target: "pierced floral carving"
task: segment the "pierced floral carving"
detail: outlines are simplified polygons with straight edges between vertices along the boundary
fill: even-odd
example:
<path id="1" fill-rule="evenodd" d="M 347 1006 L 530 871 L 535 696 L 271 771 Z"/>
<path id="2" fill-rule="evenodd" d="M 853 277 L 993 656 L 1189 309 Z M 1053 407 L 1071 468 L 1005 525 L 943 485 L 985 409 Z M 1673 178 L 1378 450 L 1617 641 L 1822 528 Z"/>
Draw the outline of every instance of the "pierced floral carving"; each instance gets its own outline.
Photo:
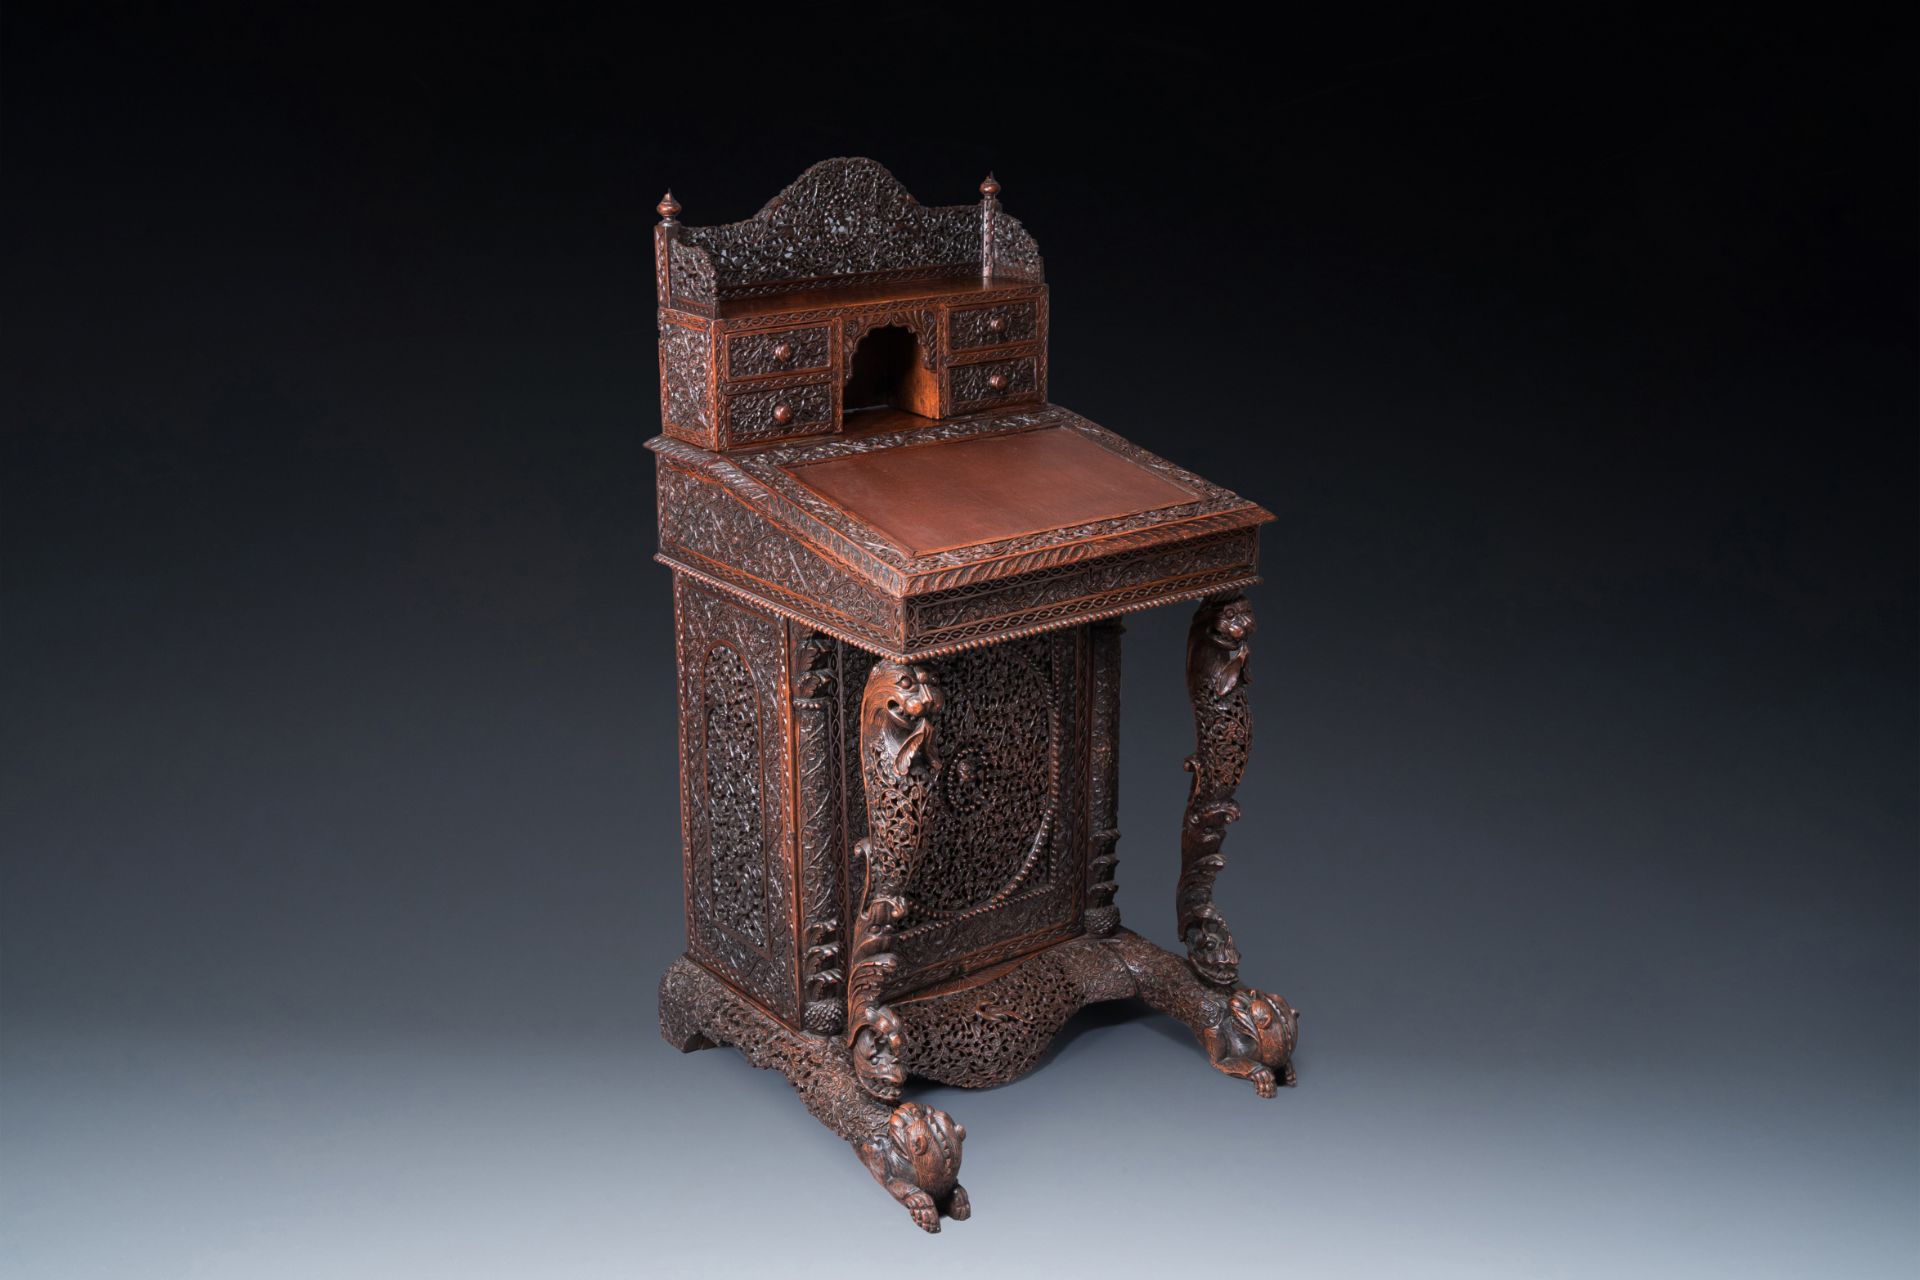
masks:
<path id="1" fill-rule="evenodd" d="M 1273 1097 L 1277 1086 L 1295 1084 L 1292 1056 L 1298 1041 L 1298 1015 L 1284 999 L 1251 988 L 1222 992 L 1203 983 L 1182 959 L 1121 928 L 1109 938 L 1078 938 L 1031 956 L 988 982 L 899 1001 L 895 1006 L 907 1047 L 906 1065 L 913 1075 L 961 1087 L 988 1087 L 1014 1081 L 1034 1069 L 1069 1016 L 1088 1004 L 1136 997 L 1187 1025 L 1217 1071 L 1252 1084 L 1259 1097 Z"/>
<path id="2" fill-rule="evenodd" d="M 1081 746 L 1089 733 L 1084 631 L 1071 629 L 974 649 L 926 664 L 943 690 L 938 732 L 943 766 L 928 804 L 924 838 L 908 879 L 911 916 L 896 930 L 891 949 L 898 962 L 889 989 L 912 989 L 947 980 L 972 967 L 991 964 L 1077 932 L 1083 903 L 1087 813 L 1087 769 Z M 849 648 L 846 652 L 848 689 L 877 659 Z M 858 788 L 849 793 L 849 827 L 862 830 L 867 822 Z M 858 740 L 848 744 L 848 760 L 859 759 Z M 846 710 L 849 725 L 858 721 L 857 702 Z"/>
<path id="3" fill-rule="evenodd" d="M 673 264 L 673 295 L 701 305 L 809 281 L 920 278 L 980 271 L 983 244 L 979 205 L 922 207 L 881 164 L 866 158 L 836 158 L 813 165 L 750 219 L 734 223 L 678 227 Z M 1037 247 L 1018 221 L 1002 213 L 995 217 L 992 238 L 995 273 L 1011 279 L 1040 280 L 1043 268 Z M 704 270 L 682 265 L 683 253 L 703 260 Z"/>

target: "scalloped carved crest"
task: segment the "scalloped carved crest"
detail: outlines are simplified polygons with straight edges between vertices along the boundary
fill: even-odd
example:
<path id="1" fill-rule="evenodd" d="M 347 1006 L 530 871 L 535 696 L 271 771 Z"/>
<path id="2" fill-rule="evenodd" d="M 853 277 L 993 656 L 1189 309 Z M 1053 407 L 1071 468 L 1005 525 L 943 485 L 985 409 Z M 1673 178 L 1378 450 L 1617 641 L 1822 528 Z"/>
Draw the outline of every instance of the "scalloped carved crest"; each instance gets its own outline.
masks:
<path id="1" fill-rule="evenodd" d="M 829 284 L 951 275 L 980 270 L 982 251 L 982 213 L 978 204 L 922 207 L 886 168 L 871 159 L 842 157 L 815 163 L 751 218 L 736 223 L 678 227 L 673 250 L 673 296 L 684 301 L 709 305 L 721 299 L 776 292 L 811 282 Z M 995 278 L 1042 281 L 1043 264 L 1033 239 L 1015 219 L 995 209 L 991 227 Z"/>

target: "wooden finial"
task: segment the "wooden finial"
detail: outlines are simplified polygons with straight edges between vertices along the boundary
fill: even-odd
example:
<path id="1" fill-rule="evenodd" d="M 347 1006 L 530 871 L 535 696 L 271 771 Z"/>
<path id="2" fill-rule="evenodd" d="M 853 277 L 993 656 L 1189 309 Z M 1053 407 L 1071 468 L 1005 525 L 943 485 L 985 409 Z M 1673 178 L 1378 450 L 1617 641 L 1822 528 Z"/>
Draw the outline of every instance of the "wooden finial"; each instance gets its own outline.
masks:
<path id="1" fill-rule="evenodd" d="M 656 208 L 662 219 L 668 222 L 673 222 L 682 207 L 675 199 L 669 189 L 657 205 Z"/>
<path id="2" fill-rule="evenodd" d="M 980 206 L 981 238 L 980 259 L 981 275 L 983 279 L 991 278 L 994 271 L 994 247 L 996 214 L 998 207 L 997 195 L 1001 189 L 1001 185 L 991 172 L 980 184 L 981 200 Z"/>

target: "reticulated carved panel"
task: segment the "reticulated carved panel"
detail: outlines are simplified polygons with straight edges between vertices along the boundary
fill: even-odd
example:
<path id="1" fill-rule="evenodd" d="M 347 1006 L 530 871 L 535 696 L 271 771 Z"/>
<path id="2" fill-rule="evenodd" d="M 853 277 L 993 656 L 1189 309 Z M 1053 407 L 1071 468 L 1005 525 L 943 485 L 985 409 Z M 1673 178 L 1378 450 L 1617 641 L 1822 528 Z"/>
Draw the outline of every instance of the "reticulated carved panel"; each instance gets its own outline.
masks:
<path id="1" fill-rule="evenodd" d="M 678 238 L 684 229 L 676 228 L 676 237 L 669 241 L 669 259 L 671 278 L 671 300 L 675 306 L 692 306 L 704 310 L 712 308 L 716 287 L 716 278 L 713 264 L 708 255 Z"/>
<path id="2" fill-rule="evenodd" d="M 676 618 L 682 772 L 682 816 L 690 952 L 773 1011 L 796 1021 L 800 1015 L 793 926 L 796 888 L 790 854 L 792 836 L 787 725 L 787 623 L 680 577 L 676 579 Z"/>
<path id="3" fill-rule="evenodd" d="M 964 652 L 930 662 L 946 700 L 937 720 L 942 765 L 927 820 L 928 834 L 915 861 L 908 887 L 909 912 L 893 944 L 902 964 L 891 990 L 912 990 L 1078 932 L 1084 891 L 1088 826 L 1087 759 L 1090 708 L 1086 628 L 1076 628 Z M 874 657 L 847 645 L 841 661 L 854 704 Z M 856 776 L 848 778 L 848 829 L 865 831 L 865 807 Z M 846 732 L 846 760 L 857 759 L 854 735 Z M 856 704 L 842 711 L 846 724 L 853 721 Z"/>
<path id="4" fill-rule="evenodd" d="M 850 278 L 911 278 L 978 271 L 982 252 L 981 216 L 978 205 L 923 207 L 882 165 L 865 158 L 835 158 L 812 166 L 751 218 L 731 224 L 679 227 L 677 243 L 705 258 L 710 276 L 699 280 L 689 271 L 683 288 L 679 259 L 675 258 L 675 294 L 706 302 L 778 290 L 801 282 Z M 1040 280 L 1040 257 L 1032 240 L 1015 218 L 997 215 L 993 235 L 996 269 L 1012 278 Z"/>
<path id="5" fill-rule="evenodd" d="M 908 887 L 919 919 L 948 917 L 1010 894 L 1046 874 L 1057 810 L 1061 700 L 1054 697 L 1049 660 L 1050 642 L 1037 638 L 957 655 L 939 666 L 944 688 L 954 690 L 940 724 L 945 763 L 938 785 L 925 850 Z"/>
<path id="6" fill-rule="evenodd" d="M 1033 238 L 1016 219 L 1010 217 L 1003 210 L 997 212 L 993 224 L 992 240 L 993 270 L 995 277 L 1035 281 L 1044 280 L 1044 263 Z"/>

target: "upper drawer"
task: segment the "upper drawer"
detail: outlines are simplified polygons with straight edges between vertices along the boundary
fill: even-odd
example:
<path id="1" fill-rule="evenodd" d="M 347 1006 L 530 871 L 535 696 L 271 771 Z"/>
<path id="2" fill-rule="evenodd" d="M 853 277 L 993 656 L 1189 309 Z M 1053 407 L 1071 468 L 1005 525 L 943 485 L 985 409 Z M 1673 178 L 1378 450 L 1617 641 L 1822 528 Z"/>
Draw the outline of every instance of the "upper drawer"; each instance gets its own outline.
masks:
<path id="1" fill-rule="evenodd" d="M 1037 307 L 1035 301 L 1027 300 L 953 309 L 950 319 L 950 349 L 957 351 L 992 347 L 1004 344 L 1029 341 L 1036 336 L 1038 324 Z"/>
<path id="2" fill-rule="evenodd" d="M 828 382 L 776 387 L 764 390 L 748 389 L 722 394 L 722 448 L 789 437 L 829 433 L 836 428 L 836 409 L 833 388 Z"/>
<path id="3" fill-rule="evenodd" d="M 728 334 L 726 341 L 726 371 L 728 379 L 734 379 L 768 375 L 800 373 L 826 369 L 831 357 L 830 328 L 825 326 Z"/>
<path id="4" fill-rule="evenodd" d="M 958 413 L 1040 399 L 1043 392 L 1036 354 L 962 365 L 953 365 L 948 368 L 951 411 Z"/>

